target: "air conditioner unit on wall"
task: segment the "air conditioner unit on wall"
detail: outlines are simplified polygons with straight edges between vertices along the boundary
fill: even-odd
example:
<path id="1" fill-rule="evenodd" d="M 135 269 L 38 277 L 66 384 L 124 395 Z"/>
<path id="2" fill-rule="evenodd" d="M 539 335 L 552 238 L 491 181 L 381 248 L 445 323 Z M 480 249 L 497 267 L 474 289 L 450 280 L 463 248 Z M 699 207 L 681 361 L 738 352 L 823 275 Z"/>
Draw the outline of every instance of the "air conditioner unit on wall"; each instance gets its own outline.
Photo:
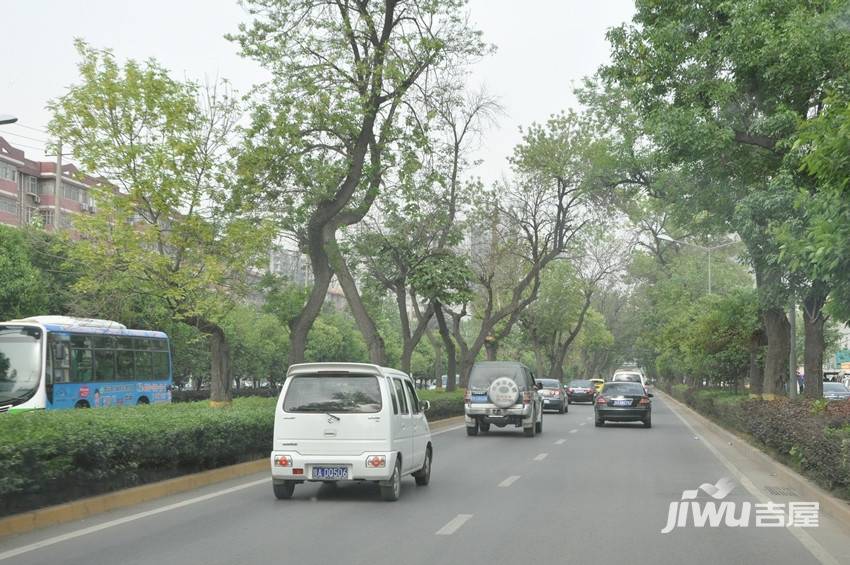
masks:
<path id="1" fill-rule="evenodd" d="M 40 203 L 40 196 L 36 194 L 32 194 L 33 200 L 36 204 Z"/>

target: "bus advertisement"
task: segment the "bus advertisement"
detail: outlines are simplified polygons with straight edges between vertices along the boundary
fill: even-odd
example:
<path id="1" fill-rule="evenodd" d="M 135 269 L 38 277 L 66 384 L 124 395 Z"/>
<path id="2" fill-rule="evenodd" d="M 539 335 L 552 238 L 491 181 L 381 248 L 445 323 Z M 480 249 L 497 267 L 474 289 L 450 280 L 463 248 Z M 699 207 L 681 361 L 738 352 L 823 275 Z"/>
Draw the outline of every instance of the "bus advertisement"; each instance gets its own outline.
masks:
<path id="1" fill-rule="evenodd" d="M 129 329 L 117 322 L 59 316 L 41 316 L 0 323 L 0 412 L 45 409 L 82 408 L 171 402 L 172 362 L 168 336 L 163 332 Z"/>

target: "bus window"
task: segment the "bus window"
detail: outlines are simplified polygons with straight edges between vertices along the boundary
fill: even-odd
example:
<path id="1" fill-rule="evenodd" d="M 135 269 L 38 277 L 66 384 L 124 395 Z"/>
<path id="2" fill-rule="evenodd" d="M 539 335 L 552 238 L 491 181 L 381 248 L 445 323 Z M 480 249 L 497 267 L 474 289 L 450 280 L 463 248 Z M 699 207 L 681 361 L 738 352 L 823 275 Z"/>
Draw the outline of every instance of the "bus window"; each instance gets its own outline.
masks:
<path id="1" fill-rule="evenodd" d="M 96 380 L 101 381 L 110 381 L 115 379 L 115 352 L 112 350 L 98 350 L 96 349 L 94 353 L 95 359 L 95 370 Z"/>
<path id="2" fill-rule="evenodd" d="M 153 359 L 153 369 L 152 378 L 155 380 L 167 380 L 169 377 L 169 366 L 168 351 L 156 351 L 152 353 Z"/>
<path id="3" fill-rule="evenodd" d="M 125 349 L 130 350 L 134 349 L 134 339 L 130 337 L 116 337 L 117 344 L 116 345 L 118 349 Z"/>
<path id="4" fill-rule="evenodd" d="M 115 346 L 113 337 L 109 336 L 95 336 L 94 339 L 94 347 L 97 349 L 114 349 Z"/>
<path id="5" fill-rule="evenodd" d="M 131 350 L 118 350 L 116 353 L 116 380 L 135 380 L 134 363 L 134 352 Z"/>
<path id="6" fill-rule="evenodd" d="M 135 378 L 138 380 L 150 379 L 152 376 L 152 354 L 148 351 L 135 351 Z"/>
<path id="7" fill-rule="evenodd" d="M 72 382 L 86 382 L 92 380 L 93 374 L 92 352 L 91 349 L 72 349 L 71 360 L 70 374 Z"/>

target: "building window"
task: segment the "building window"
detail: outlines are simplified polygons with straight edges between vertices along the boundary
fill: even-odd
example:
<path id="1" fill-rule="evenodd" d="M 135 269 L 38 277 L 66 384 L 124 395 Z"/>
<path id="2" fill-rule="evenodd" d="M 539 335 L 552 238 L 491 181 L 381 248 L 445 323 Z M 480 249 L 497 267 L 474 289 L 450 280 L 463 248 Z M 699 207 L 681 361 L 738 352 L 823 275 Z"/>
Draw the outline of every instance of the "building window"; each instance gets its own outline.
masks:
<path id="1" fill-rule="evenodd" d="M 65 199 L 73 200 L 77 202 L 81 202 L 81 190 L 77 187 L 64 182 L 62 182 L 63 195 Z"/>
<path id="2" fill-rule="evenodd" d="M 0 212 L 13 215 L 17 215 L 18 210 L 16 201 L 6 198 L 0 198 Z"/>
<path id="3" fill-rule="evenodd" d="M 25 183 L 26 192 L 32 194 L 39 194 L 39 189 L 38 178 L 33 176 L 27 176 Z"/>
<path id="4" fill-rule="evenodd" d="M 43 224 L 45 226 L 53 225 L 53 219 L 54 215 L 53 210 L 47 209 L 41 209 L 40 212 L 42 216 Z"/>
<path id="5" fill-rule="evenodd" d="M 0 179 L 8 180 L 12 181 L 16 181 L 17 177 L 16 175 L 17 171 L 13 166 L 4 163 L 0 163 Z"/>

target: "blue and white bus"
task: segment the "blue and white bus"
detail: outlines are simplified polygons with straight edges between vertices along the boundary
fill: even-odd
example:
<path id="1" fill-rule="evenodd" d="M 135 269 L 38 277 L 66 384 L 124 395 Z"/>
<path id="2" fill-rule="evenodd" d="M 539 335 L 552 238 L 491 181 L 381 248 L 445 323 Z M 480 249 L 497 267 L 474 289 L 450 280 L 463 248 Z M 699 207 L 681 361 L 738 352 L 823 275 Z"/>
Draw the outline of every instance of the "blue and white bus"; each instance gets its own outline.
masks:
<path id="1" fill-rule="evenodd" d="M 40 316 L 0 323 L 0 412 L 39 409 L 82 408 L 171 402 L 172 366 L 168 336 L 163 332 L 127 329 L 124 325 L 112 321 L 54 316 Z"/>

